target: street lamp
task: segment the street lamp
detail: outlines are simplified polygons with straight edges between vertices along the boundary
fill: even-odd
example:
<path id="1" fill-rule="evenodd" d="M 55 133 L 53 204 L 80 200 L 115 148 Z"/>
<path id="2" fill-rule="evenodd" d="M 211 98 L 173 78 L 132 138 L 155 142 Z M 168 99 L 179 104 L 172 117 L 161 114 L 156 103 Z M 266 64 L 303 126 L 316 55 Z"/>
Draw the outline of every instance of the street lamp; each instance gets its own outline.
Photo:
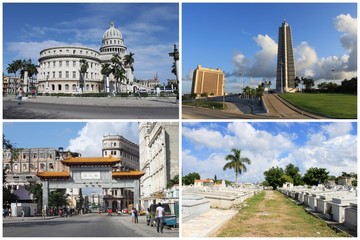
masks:
<path id="1" fill-rule="evenodd" d="M 240 72 L 240 83 L 241 81 L 240 86 L 240 90 L 242 94 L 243 92 L 244 85 L 243 80 L 243 74 L 244 73 Z"/>

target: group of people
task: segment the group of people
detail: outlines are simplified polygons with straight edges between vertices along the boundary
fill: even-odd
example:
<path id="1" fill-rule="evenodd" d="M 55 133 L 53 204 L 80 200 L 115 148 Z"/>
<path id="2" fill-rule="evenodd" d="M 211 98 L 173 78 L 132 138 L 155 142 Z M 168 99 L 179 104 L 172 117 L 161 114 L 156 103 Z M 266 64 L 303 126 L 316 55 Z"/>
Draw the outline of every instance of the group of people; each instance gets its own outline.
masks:
<path id="1" fill-rule="evenodd" d="M 132 208 L 131 213 L 132 218 L 132 222 L 137 223 L 138 223 L 138 216 L 139 214 L 136 208 Z"/>
<path id="2" fill-rule="evenodd" d="M 3 218 L 10 217 L 8 218 L 12 218 L 12 209 L 10 208 L 3 208 Z"/>
<path id="3" fill-rule="evenodd" d="M 17 91 L 16 98 L 17 96 L 18 102 L 19 105 L 22 104 L 22 100 L 24 92 L 22 88 L 20 87 Z M 33 88 L 31 92 L 32 98 L 35 98 L 37 95 L 37 91 L 34 89 Z"/>

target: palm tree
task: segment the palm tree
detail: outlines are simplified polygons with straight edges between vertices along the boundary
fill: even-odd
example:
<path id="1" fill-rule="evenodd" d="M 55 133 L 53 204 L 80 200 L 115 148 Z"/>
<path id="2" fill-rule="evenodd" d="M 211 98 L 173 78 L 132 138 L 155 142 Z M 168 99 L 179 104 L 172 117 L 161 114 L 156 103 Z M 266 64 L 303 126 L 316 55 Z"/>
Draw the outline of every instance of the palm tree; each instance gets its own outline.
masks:
<path id="1" fill-rule="evenodd" d="M 133 73 L 134 69 L 133 65 L 134 63 L 134 59 L 133 57 L 135 54 L 131 52 L 129 54 L 124 56 L 124 65 L 130 67 Z"/>
<path id="2" fill-rule="evenodd" d="M 237 184 L 238 174 L 242 174 L 242 172 L 246 172 L 247 170 L 245 163 L 250 164 L 251 164 L 251 160 L 248 158 L 241 158 L 241 150 L 237 149 L 233 149 L 231 150 L 233 154 L 228 154 L 225 159 L 230 162 L 228 162 L 226 163 L 223 168 L 224 172 L 227 169 L 234 169 L 236 177 L 236 182 Z"/>
<path id="3" fill-rule="evenodd" d="M 83 94 L 83 88 L 85 84 L 85 79 L 84 77 L 89 67 L 89 66 L 88 62 L 84 59 L 81 59 L 80 62 L 81 66 L 80 67 L 79 73 L 80 71 L 80 85 L 81 91 Z"/>
<path id="4" fill-rule="evenodd" d="M 121 90 L 121 85 L 122 81 L 126 78 L 125 76 L 125 72 L 123 64 L 121 60 L 121 58 L 118 54 L 114 54 L 111 60 L 112 64 L 112 74 L 114 75 L 115 79 L 115 92 L 118 93 L 118 82 L 120 78 L 120 92 Z"/>
<path id="5" fill-rule="evenodd" d="M 101 70 L 101 74 L 102 74 L 106 76 L 106 83 L 104 83 L 105 87 L 106 94 L 107 93 L 109 93 L 109 75 L 110 75 L 112 71 L 111 66 L 109 63 L 106 63 L 101 65 L 102 69 Z"/>

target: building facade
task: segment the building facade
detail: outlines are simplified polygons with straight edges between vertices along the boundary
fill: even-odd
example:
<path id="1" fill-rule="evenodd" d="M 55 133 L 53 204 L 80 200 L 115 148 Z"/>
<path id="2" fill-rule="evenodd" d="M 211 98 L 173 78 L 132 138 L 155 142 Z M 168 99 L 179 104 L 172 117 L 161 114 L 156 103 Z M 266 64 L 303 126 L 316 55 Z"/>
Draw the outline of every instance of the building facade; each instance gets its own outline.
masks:
<path id="1" fill-rule="evenodd" d="M 296 91 L 295 80 L 296 75 L 295 68 L 293 49 L 292 38 L 291 28 L 285 20 L 279 28 L 278 43 L 278 54 L 277 63 L 276 86 L 276 90 L 279 92 L 292 92 Z"/>
<path id="2" fill-rule="evenodd" d="M 61 162 L 62 159 L 72 156 L 78 156 L 81 154 L 68 151 L 63 151 L 60 147 L 59 149 L 49 148 L 25 148 L 20 150 L 16 159 L 12 159 L 10 150 L 4 149 L 3 152 L 3 167 L 6 173 L 6 181 L 5 186 L 12 191 L 17 189 L 21 186 L 27 185 L 31 183 L 37 182 L 36 174 L 40 172 L 46 171 L 53 172 L 58 172 L 67 171 L 67 168 Z"/>
<path id="3" fill-rule="evenodd" d="M 150 205 L 159 201 L 166 202 L 172 202 L 176 197 L 176 193 L 169 194 L 168 185 L 169 180 L 172 179 L 179 174 L 179 127 L 178 123 L 170 122 L 143 122 L 139 124 L 140 166 L 140 170 L 145 173 L 140 180 L 140 198 L 141 204 L 144 209 L 147 209 Z"/>
<path id="4" fill-rule="evenodd" d="M 111 156 L 116 157 L 121 159 L 119 164 L 115 165 L 115 169 L 121 170 L 122 171 L 139 170 L 139 145 L 132 142 L 120 135 L 104 135 L 102 142 L 102 156 L 105 157 Z"/>
<path id="5" fill-rule="evenodd" d="M 191 94 L 194 95 L 198 96 L 204 93 L 207 93 L 209 97 L 210 96 L 223 96 L 224 94 L 224 74 L 222 70 L 218 68 L 218 69 L 203 68 L 201 65 L 198 65 L 193 74 L 192 89 Z"/>
<path id="6" fill-rule="evenodd" d="M 87 47 L 79 46 L 60 46 L 43 49 L 40 53 L 38 72 L 38 92 L 43 93 L 66 93 L 75 94 L 84 92 L 91 93 L 105 92 L 107 83 L 109 86 L 109 91 L 114 92 L 120 87 L 120 91 L 133 92 L 131 85 L 134 79 L 132 66 L 124 66 L 126 73 L 126 83 L 116 83 L 113 75 L 109 75 L 109 84 L 106 80 L 106 76 L 101 74 L 102 64 L 106 63 L 110 63 L 114 54 L 118 54 L 122 60 L 122 64 L 124 64 L 123 59 L 126 53 L 126 47 L 121 32 L 115 28 L 113 21 L 104 33 L 102 39 L 102 45 L 99 51 Z M 85 59 L 88 64 L 88 69 L 83 79 L 81 79 L 79 70 L 81 66 L 80 60 Z"/>

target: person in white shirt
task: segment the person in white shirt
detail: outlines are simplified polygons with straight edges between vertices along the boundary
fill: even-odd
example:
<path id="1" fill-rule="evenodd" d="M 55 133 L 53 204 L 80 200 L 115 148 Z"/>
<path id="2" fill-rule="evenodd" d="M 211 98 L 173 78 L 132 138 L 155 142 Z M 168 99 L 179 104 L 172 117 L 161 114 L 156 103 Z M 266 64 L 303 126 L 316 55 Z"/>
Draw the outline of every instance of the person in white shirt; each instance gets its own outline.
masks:
<path id="1" fill-rule="evenodd" d="M 156 215 L 157 228 L 157 232 L 159 232 L 159 230 L 162 234 L 163 232 L 164 225 L 163 222 L 163 218 L 165 214 L 165 211 L 161 204 L 162 203 L 159 203 L 157 209 L 156 207 L 156 212 L 155 217 Z"/>

